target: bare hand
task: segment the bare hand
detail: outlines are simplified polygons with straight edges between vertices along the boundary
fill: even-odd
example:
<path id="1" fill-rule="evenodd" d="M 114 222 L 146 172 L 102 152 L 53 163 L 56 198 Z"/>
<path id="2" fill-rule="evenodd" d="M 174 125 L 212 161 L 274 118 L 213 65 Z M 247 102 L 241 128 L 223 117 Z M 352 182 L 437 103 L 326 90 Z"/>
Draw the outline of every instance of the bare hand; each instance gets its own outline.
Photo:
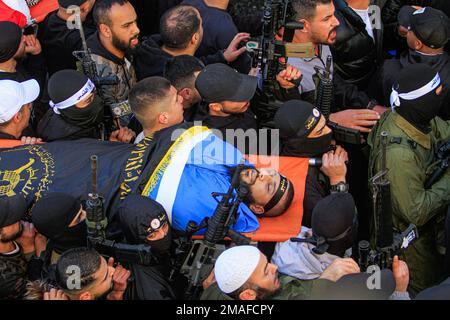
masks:
<path id="1" fill-rule="evenodd" d="M 126 127 L 121 127 L 120 129 L 112 132 L 110 136 L 109 141 L 116 142 L 130 143 L 131 141 L 135 139 L 136 135 L 132 130 Z"/>
<path id="2" fill-rule="evenodd" d="M 248 41 L 250 37 L 250 33 L 238 33 L 233 39 L 230 43 L 227 49 L 223 52 L 224 57 L 227 62 L 231 62 L 235 61 L 238 57 L 246 51 L 246 47 L 245 46 L 239 49 L 238 50 L 238 45 L 243 41 Z"/>
<path id="3" fill-rule="evenodd" d="M 123 266 L 119 264 L 115 267 L 115 271 L 113 277 L 113 291 L 119 292 L 123 292 L 126 290 L 127 286 L 127 282 L 130 276 L 131 276 L 131 272 L 123 267 Z"/>
<path id="4" fill-rule="evenodd" d="M 396 287 L 395 291 L 400 292 L 406 292 L 409 282 L 409 269 L 405 261 L 399 260 L 398 256 L 394 256 L 392 267 L 393 273 L 396 283 Z"/>
<path id="5" fill-rule="evenodd" d="M 339 151 L 337 152 L 329 151 L 331 152 L 325 153 L 322 157 L 322 166 L 320 169 L 330 180 L 330 184 L 334 185 L 340 182 L 346 182 L 346 177 L 347 167 L 345 163 L 348 159 L 347 153 L 343 148 L 339 147 Z"/>
<path id="6" fill-rule="evenodd" d="M 21 136 L 21 141 L 22 145 L 31 145 L 43 143 L 42 139 L 41 138 L 29 137 L 23 136 L 22 138 Z"/>
<path id="7" fill-rule="evenodd" d="M 291 89 L 295 87 L 295 83 L 290 82 L 298 79 L 301 77 L 301 72 L 296 68 L 291 65 L 287 64 L 285 69 L 280 72 L 277 76 L 276 79 L 282 88 L 287 89 Z"/>
<path id="8" fill-rule="evenodd" d="M 35 244 L 36 256 L 39 257 L 40 257 L 41 253 L 46 250 L 47 242 L 47 238 L 41 234 L 36 231 L 35 238 Z"/>
<path id="9" fill-rule="evenodd" d="M 360 269 L 356 262 L 350 258 L 337 258 L 324 270 L 319 279 L 326 279 L 335 282 L 339 280 L 342 277 L 349 274 L 359 273 Z"/>
<path id="10" fill-rule="evenodd" d="M 330 114 L 330 120 L 336 123 L 341 126 L 352 129 L 353 129 L 368 133 L 372 130 L 370 128 L 374 126 L 380 118 L 380 116 L 378 112 L 368 109 L 350 109 Z"/>
<path id="11" fill-rule="evenodd" d="M 25 35 L 25 51 L 27 54 L 36 55 L 40 54 L 42 50 L 41 45 L 38 39 L 33 35 Z"/>
<path id="12" fill-rule="evenodd" d="M 53 289 L 50 290 L 50 292 L 45 292 L 44 295 L 43 300 L 70 300 L 69 298 L 62 290 L 53 288 Z"/>
<path id="13" fill-rule="evenodd" d="M 26 254 L 31 253 L 35 251 L 35 239 L 36 231 L 32 223 L 31 223 L 23 221 L 20 223 L 22 223 L 23 231 L 21 235 L 16 241 L 22 248 L 24 254 Z"/>
<path id="14" fill-rule="evenodd" d="M 388 108 L 380 105 L 376 105 L 373 109 L 373 111 L 376 111 L 380 116 L 384 113 L 389 110 Z"/>
<path id="15" fill-rule="evenodd" d="M 204 290 L 205 290 L 211 286 L 212 284 L 216 282 L 215 278 L 214 269 L 213 269 L 208 277 L 203 281 L 202 285 Z"/>

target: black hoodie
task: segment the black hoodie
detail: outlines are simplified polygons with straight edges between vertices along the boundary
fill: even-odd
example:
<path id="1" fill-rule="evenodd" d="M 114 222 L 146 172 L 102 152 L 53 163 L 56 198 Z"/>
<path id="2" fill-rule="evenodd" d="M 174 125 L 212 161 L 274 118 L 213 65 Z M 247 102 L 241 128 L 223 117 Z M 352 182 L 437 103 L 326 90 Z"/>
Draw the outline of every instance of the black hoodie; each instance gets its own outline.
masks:
<path id="1" fill-rule="evenodd" d="M 174 57 L 162 49 L 163 43 L 159 34 L 156 34 L 149 37 L 144 38 L 143 42 L 136 50 L 134 57 L 134 63 L 138 80 L 140 80 L 152 76 L 163 76 L 166 63 Z M 215 63 L 227 63 L 223 55 L 223 51 L 218 51 L 214 54 L 199 58 L 205 65 Z"/>
<path id="2" fill-rule="evenodd" d="M 390 95 L 392 91 L 392 87 L 395 81 L 397 76 L 401 70 L 411 65 L 422 63 L 431 67 L 434 71 L 439 72 L 443 87 L 443 91 L 441 95 L 444 102 L 440 112 L 439 116 L 445 120 L 450 120 L 450 55 L 445 52 L 443 54 L 435 55 L 425 55 L 412 50 L 410 50 L 397 59 L 389 60 L 385 62 L 378 76 L 378 91 L 381 96 L 376 98 L 384 104 L 385 106 L 390 107 Z"/>

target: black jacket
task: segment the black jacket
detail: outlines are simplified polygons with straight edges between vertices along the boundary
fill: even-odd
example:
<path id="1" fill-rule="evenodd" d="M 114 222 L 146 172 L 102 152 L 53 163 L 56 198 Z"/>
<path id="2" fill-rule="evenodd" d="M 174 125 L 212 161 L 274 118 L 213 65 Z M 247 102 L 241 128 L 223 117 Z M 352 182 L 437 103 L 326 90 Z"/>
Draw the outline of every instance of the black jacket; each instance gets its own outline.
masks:
<path id="1" fill-rule="evenodd" d="M 86 128 L 82 128 L 71 124 L 67 122 L 59 115 L 53 112 L 53 110 L 48 110 L 47 112 L 39 123 L 37 129 L 38 136 L 42 138 L 45 142 L 49 142 L 59 140 L 74 140 L 84 138 L 101 139 L 100 131 L 98 127 Z"/>
<path id="2" fill-rule="evenodd" d="M 424 55 L 412 50 L 409 50 L 398 59 L 386 60 L 378 75 L 376 75 L 377 82 L 376 86 L 380 96 L 376 98 L 386 106 L 390 106 L 390 95 L 392 91 L 392 87 L 399 72 L 404 68 L 412 64 L 423 63 L 428 65 L 440 74 L 441 80 L 444 85 L 441 95 L 443 100 L 443 105 L 439 115 L 445 120 L 450 120 L 450 55 L 446 53 L 434 56 Z"/>
<path id="3" fill-rule="evenodd" d="M 377 65 L 381 64 L 382 58 L 382 29 L 373 28 L 374 38 L 369 35 L 366 30 L 366 25 L 359 15 L 342 0 L 334 0 L 336 7 L 335 14 L 340 23 L 337 32 L 337 36 L 335 44 L 331 48 L 334 62 L 335 70 L 341 77 L 349 83 L 356 85 L 361 91 L 367 87 L 372 76 L 376 72 Z"/>
<path id="4" fill-rule="evenodd" d="M 55 72 L 66 69 L 76 69 L 76 59 L 71 52 L 78 50 L 82 50 L 82 42 L 79 31 L 78 29 L 68 29 L 66 20 L 63 20 L 57 16 L 56 11 L 47 16 L 45 20 L 41 23 L 39 28 L 38 37 L 42 45 L 44 55 L 47 65 L 50 77 Z M 86 21 L 83 25 L 86 39 L 96 31 L 95 26 Z"/>
<path id="5" fill-rule="evenodd" d="M 163 76 L 166 63 L 174 57 L 162 49 L 163 43 L 159 34 L 157 34 L 145 38 L 140 46 L 136 49 L 136 53 L 134 55 L 134 63 L 138 80 L 140 80 L 152 76 Z M 223 51 L 217 51 L 216 53 L 199 58 L 205 65 L 215 63 L 227 63 L 223 55 Z"/>

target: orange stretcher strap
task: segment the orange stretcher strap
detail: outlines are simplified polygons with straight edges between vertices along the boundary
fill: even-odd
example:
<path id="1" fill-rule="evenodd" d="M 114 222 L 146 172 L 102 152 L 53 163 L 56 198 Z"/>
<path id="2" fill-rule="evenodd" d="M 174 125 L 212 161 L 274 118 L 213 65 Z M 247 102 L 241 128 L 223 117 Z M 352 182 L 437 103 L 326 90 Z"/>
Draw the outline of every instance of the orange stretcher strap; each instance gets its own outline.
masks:
<path id="1" fill-rule="evenodd" d="M 303 213 L 303 202 L 305 191 L 305 184 L 309 163 L 307 158 L 264 156 L 251 155 L 245 157 L 258 168 L 273 168 L 274 161 L 278 160 L 279 167 L 278 171 L 291 180 L 294 186 L 294 199 L 289 209 L 282 215 L 278 217 L 264 217 L 259 219 L 260 227 L 257 231 L 244 234 L 252 239 L 252 241 L 263 242 L 282 242 L 287 240 L 292 237 L 297 236 L 300 231 Z M 194 239 L 202 239 L 202 236 L 195 236 Z"/>
<path id="2" fill-rule="evenodd" d="M 0 148 L 12 148 L 23 144 L 21 142 L 20 140 L 4 139 L 0 139 Z"/>
<path id="3" fill-rule="evenodd" d="M 37 24 L 41 22 L 45 19 L 48 14 L 58 9 L 59 8 L 58 1 L 56 0 L 41 0 L 39 3 L 31 7 L 30 8 L 30 13 L 32 18 L 36 20 Z"/>

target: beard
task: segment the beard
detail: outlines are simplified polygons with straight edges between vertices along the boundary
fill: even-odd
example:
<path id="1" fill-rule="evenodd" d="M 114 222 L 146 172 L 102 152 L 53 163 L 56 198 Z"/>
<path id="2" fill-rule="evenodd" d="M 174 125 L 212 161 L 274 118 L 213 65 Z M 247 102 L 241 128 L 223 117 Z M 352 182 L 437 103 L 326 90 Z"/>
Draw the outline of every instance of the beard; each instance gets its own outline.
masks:
<path id="1" fill-rule="evenodd" d="M 113 33 L 112 34 L 112 43 L 115 48 L 121 51 L 126 55 L 133 54 L 138 46 L 140 45 L 138 44 L 137 46 L 133 47 L 132 48 L 131 41 L 138 38 L 138 35 L 128 40 L 128 42 L 124 41 L 120 39 Z"/>
<path id="2" fill-rule="evenodd" d="M 8 236 L 5 236 L 1 231 L 0 234 L 0 242 L 3 243 L 7 243 L 15 240 L 20 237 L 23 231 L 23 227 L 22 224 L 19 224 L 19 230 L 15 233 Z"/>

